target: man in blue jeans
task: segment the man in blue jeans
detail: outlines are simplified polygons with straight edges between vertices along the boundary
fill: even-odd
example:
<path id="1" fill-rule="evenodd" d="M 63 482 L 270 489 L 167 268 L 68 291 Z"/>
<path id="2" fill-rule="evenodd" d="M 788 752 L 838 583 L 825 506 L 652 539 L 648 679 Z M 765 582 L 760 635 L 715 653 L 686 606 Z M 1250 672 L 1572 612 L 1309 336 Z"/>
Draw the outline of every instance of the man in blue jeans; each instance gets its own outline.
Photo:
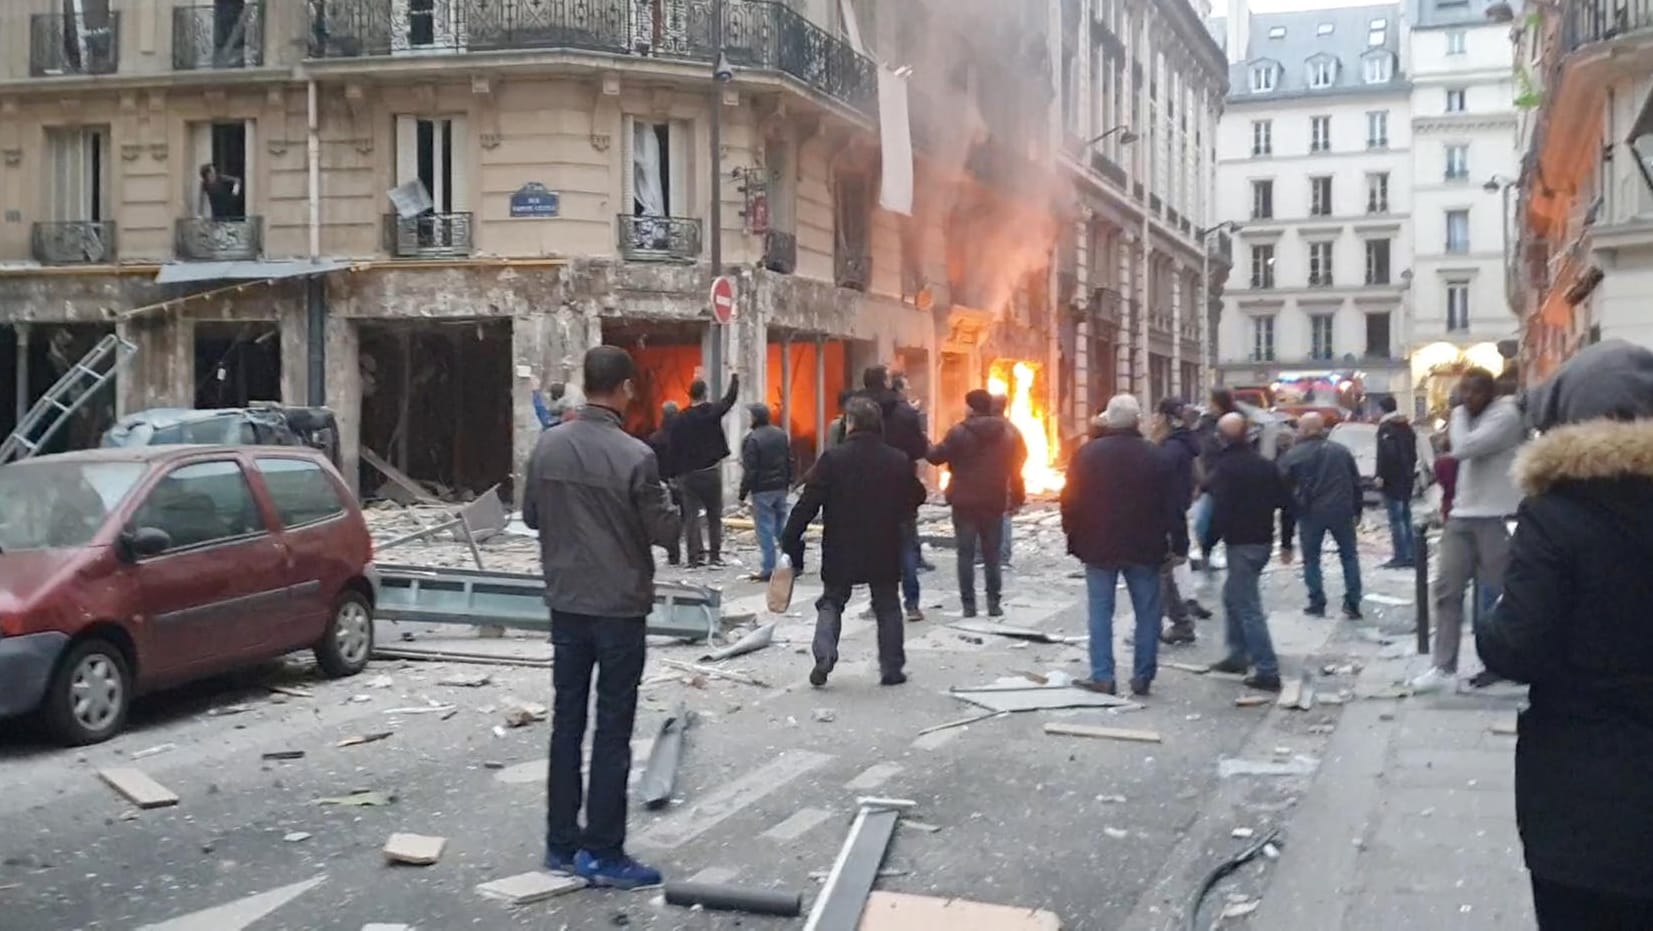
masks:
<path id="1" fill-rule="evenodd" d="M 1391 395 L 1380 399 L 1379 406 L 1383 412 L 1376 435 L 1375 473 L 1385 504 L 1391 532 L 1393 555 L 1384 568 L 1412 568 L 1415 564 L 1415 531 L 1412 523 L 1411 502 L 1415 488 L 1418 455 L 1416 432 Z"/>
<path id="2" fill-rule="evenodd" d="M 584 385 L 588 401 L 574 421 L 541 433 L 527 470 L 523 510 L 525 525 L 539 532 L 554 655 L 545 868 L 581 876 L 594 885 L 630 888 L 661 883 L 661 873 L 630 858 L 625 852 L 627 787 L 638 688 L 644 666 L 646 617 L 653 608 L 654 560 L 651 547 L 671 545 L 682 527 L 660 478 L 654 451 L 623 430 L 623 414 L 635 395 L 635 365 L 624 349 L 605 346 L 588 350 L 584 360 Z M 582 783 L 582 752 L 594 679 L 596 686 L 596 727 L 592 742 L 589 789 Z M 578 823 L 582 802 L 586 812 L 585 828 Z"/>
<path id="3" fill-rule="evenodd" d="M 1068 551 L 1085 564 L 1088 600 L 1090 676 L 1075 683 L 1079 687 L 1106 694 L 1116 694 L 1113 648 L 1113 615 L 1118 578 L 1124 578 L 1135 615 L 1134 655 L 1130 684 L 1133 695 L 1147 696 L 1156 673 L 1161 613 L 1160 568 L 1169 557 L 1172 526 L 1178 515 L 1171 474 L 1162 452 L 1141 435 L 1141 404 L 1131 395 L 1118 395 L 1110 400 L 1102 417 L 1102 435 L 1082 446 L 1072 459 L 1061 499 L 1062 525 L 1068 539 Z"/>
<path id="4" fill-rule="evenodd" d="M 1349 449 L 1326 439 L 1324 418 L 1311 411 L 1300 418 L 1298 440 L 1279 463 L 1292 494 L 1302 546 L 1303 572 L 1309 600 L 1305 612 L 1312 616 L 1325 616 L 1326 602 L 1320 560 L 1324 538 L 1329 533 L 1338 547 L 1344 582 L 1343 617 L 1359 620 L 1362 589 L 1355 533 L 1362 497 L 1358 467 Z"/>
<path id="5" fill-rule="evenodd" d="M 762 561 L 760 571 L 751 578 L 764 583 L 770 580 L 776 561 L 776 540 L 787 519 L 787 495 L 793 480 L 793 465 L 789 438 L 783 430 L 771 424 L 769 407 L 765 404 L 754 404 L 749 407 L 752 428 L 742 442 L 741 460 L 743 469 L 739 497 L 743 502 L 750 496 Z"/>

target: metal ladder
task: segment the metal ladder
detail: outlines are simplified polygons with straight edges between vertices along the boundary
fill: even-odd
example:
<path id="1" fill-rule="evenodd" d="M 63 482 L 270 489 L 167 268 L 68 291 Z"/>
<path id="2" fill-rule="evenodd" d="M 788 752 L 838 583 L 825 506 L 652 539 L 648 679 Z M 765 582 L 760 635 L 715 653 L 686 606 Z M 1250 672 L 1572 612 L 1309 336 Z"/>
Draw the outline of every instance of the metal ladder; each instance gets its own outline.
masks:
<path id="1" fill-rule="evenodd" d="M 120 368 L 139 350 L 136 344 L 115 334 L 109 334 L 99 341 L 96 346 L 76 363 L 39 399 L 0 446 L 0 464 L 31 457 L 61 429 L 73 413 L 85 404 L 87 399 L 115 377 Z"/>

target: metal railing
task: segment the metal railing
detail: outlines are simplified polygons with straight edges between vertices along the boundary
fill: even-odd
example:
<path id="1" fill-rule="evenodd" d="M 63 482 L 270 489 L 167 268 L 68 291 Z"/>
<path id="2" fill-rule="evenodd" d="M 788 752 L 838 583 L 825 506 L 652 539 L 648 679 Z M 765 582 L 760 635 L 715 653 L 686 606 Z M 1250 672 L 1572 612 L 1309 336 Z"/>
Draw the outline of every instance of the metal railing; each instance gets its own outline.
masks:
<path id="1" fill-rule="evenodd" d="M 101 264 L 113 262 L 116 255 L 116 224 L 111 221 L 52 221 L 34 223 L 32 230 L 32 251 L 36 260 L 47 265 Z"/>
<path id="2" fill-rule="evenodd" d="M 118 63 L 120 13 L 96 15 L 88 14 L 71 17 L 58 14 L 37 13 L 30 16 L 30 74 L 35 77 L 46 76 L 109 74 L 117 71 Z"/>
<path id="3" fill-rule="evenodd" d="M 871 268 L 871 256 L 867 254 L 847 254 L 841 251 L 835 255 L 835 282 L 838 287 L 866 292 L 870 284 Z"/>
<path id="4" fill-rule="evenodd" d="M 264 25 L 264 7 L 261 0 L 247 0 L 238 9 L 232 5 L 215 6 L 211 5 L 174 7 L 172 24 L 173 66 L 175 70 L 235 69 L 263 65 Z"/>
<path id="5" fill-rule="evenodd" d="M 1563 24 L 1562 39 L 1564 52 L 1571 52 L 1586 44 L 1614 39 L 1632 32 L 1653 28 L 1653 0 L 1571 0 L 1562 7 Z"/>
<path id="6" fill-rule="evenodd" d="M 180 218 L 175 224 L 176 254 L 180 259 L 200 261 L 228 261 L 257 259 L 262 253 L 264 222 L 260 215 L 230 219 L 200 218 Z"/>
<path id="7" fill-rule="evenodd" d="M 470 255 L 474 250 L 473 215 L 468 212 L 453 213 L 428 213 L 406 218 L 394 213 L 385 217 L 386 249 L 393 257 L 449 257 Z"/>
<path id="8" fill-rule="evenodd" d="M 628 260 L 649 261 L 676 261 L 693 262 L 702 252 L 702 224 L 698 218 L 662 216 L 638 216 L 623 214 L 618 216 L 618 247 L 622 256 Z"/>
<path id="9" fill-rule="evenodd" d="M 797 260 L 797 241 L 794 234 L 771 229 L 765 233 L 763 267 L 771 271 L 783 274 L 795 273 Z"/>
<path id="10" fill-rule="evenodd" d="M 310 23 L 309 54 L 312 59 L 536 49 L 571 49 L 623 55 L 710 62 L 716 60 L 712 0 L 431 0 L 427 6 L 380 0 L 309 0 Z M 723 15 L 723 49 L 734 68 L 780 72 L 869 116 L 876 112 L 876 74 L 873 61 L 785 4 L 774 0 L 727 0 Z"/>

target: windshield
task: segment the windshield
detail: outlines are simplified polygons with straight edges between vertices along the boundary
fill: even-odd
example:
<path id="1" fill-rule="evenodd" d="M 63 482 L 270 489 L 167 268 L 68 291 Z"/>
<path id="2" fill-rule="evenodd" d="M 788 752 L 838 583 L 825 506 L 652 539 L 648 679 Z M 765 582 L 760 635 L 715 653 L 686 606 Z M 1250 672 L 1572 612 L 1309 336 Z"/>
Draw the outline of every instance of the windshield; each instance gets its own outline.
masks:
<path id="1" fill-rule="evenodd" d="M 9 551 L 77 547 L 86 545 L 142 477 L 146 466 L 135 462 L 91 462 L 55 461 L 14 463 L 0 468 L 0 552 Z"/>

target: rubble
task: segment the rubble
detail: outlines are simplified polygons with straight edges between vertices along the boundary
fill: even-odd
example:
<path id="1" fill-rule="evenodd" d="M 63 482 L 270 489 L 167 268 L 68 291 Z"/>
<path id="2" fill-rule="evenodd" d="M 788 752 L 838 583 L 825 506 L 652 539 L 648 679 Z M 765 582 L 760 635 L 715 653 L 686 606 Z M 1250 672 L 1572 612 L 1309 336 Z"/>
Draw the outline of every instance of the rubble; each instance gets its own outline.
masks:
<path id="1" fill-rule="evenodd" d="M 372 790 L 360 790 L 344 796 L 320 798 L 316 800 L 316 804 L 324 806 L 353 807 L 387 807 L 395 802 L 395 796 L 382 791 Z"/>
<path id="2" fill-rule="evenodd" d="M 1265 776 L 1288 776 L 1311 775 L 1316 771 L 1319 765 L 1319 760 L 1305 755 L 1297 755 L 1286 761 L 1266 760 L 1250 760 L 1238 758 L 1223 758 L 1219 760 L 1218 767 L 1219 778 L 1229 778 L 1242 775 Z"/>
<path id="3" fill-rule="evenodd" d="M 387 862 L 421 866 L 434 865 L 440 858 L 446 843 L 446 838 L 406 833 L 395 833 L 390 836 L 382 849 Z"/>
<path id="4" fill-rule="evenodd" d="M 586 888 L 587 884 L 583 879 L 541 871 L 521 874 L 477 885 L 474 890 L 482 896 L 503 901 L 512 906 L 519 906 L 535 903 L 580 889 Z"/>
<path id="5" fill-rule="evenodd" d="M 1055 736 L 1070 736 L 1138 742 L 1159 743 L 1163 741 L 1157 731 L 1061 723 L 1062 722 L 1048 722 L 1042 727 L 1045 734 Z"/>
<path id="6" fill-rule="evenodd" d="M 135 752 L 131 754 L 130 758 L 135 761 L 140 760 L 170 752 L 176 749 L 176 745 L 172 743 L 166 743 Z"/>
<path id="7" fill-rule="evenodd" d="M 141 771 L 134 768 L 117 767 L 100 770 L 98 774 L 99 778 L 138 807 L 145 810 L 178 805 L 179 797 Z"/>
<path id="8" fill-rule="evenodd" d="M 346 748 L 380 741 L 393 736 L 394 731 L 384 731 L 348 737 L 341 740 L 334 746 L 338 748 Z"/>

